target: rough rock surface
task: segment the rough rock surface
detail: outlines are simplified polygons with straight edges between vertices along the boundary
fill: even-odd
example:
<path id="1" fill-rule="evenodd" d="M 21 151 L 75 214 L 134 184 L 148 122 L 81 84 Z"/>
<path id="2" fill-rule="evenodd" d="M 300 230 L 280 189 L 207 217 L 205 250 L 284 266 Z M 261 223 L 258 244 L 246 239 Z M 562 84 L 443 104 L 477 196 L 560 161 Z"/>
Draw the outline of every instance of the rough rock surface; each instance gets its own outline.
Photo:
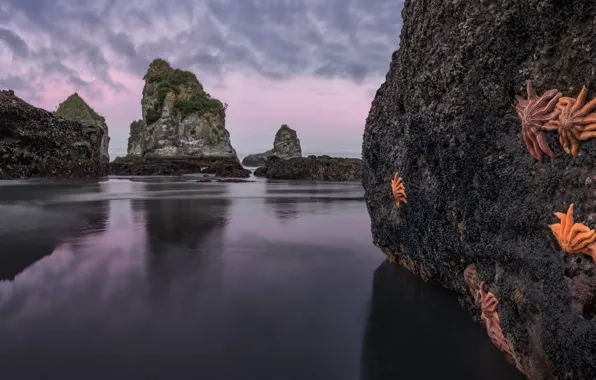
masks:
<path id="1" fill-rule="evenodd" d="M 145 83 L 141 102 L 143 118 L 146 124 L 143 135 L 143 157 L 214 157 L 233 158 L 237 157 L 236 153 L 231 144 L 229 132 L 225 129 L 225 105 L 205 92 L 202 85 L 193 73 L 172 68 L 167 62 L 161 59 L 156 59 L 150 65 L 145 77 Z"/>
<path id="2" fill-rule="evenodd" d="M 184 158 L 180 159 L 174 158 L 160 158 L 118 157 L 110 163 L 110 174 L 115 175 L 135 175 L 139 176 L 162 175 L 169 175 L 176 176 L 180 175 L 202 173 L 213 174 L 219 177 L 225 177 L 248 178 L 251 172 L 243 167 L 237 160 L 229 159 L 210 159 Z"/>
<path id="3" fill-rule="evenodd" d="M 274 139 L 273 149 L 263 153 L 250 155 L 246 156 L 242 161 L 242 165 L 255 167 L 264 165 L 267 157 L 275 155 L 283 159 L 288 159 L 298 157 L 302 157 L 302 152 L 299 139 L 295 130 L 292 129 L 284 123 L 277 132 Z"/>
<path id="4" fill-rule="evenodd" d="M 86 179 L 96 178 L 105 175 L 105 166 L 102 162 L 101 144 L 105 131 L 97 125 L 85 125 L 56 116 L 50 112 L 33 106 L 16 96 L 13 91 L 0 91 L 0 179 L 23 179 L 33 177 L 51 178 Z"/>
<path id="5" fill-rule="evenodd" d="M 270 179 L 289 180 L 306 180 L 329 181 L 356 181 L 361 178 L 362 162 L 360 159 L 352 158 L 340 158 L 323 155 L 321 156 L 310 156 L 285 160 L 275 156 L 271 156 L 267 158 L 264 167 L 260 167 L 255 170 L 254 175 L 260 177 L 266 177 Z"/>
<path id="6" fill-rule="evenodd" d="M 501 326 L 517 364 L 533 379 L 596 379 L 596 266 L 588 256 L 570 256 L 561 251 L 548 226 L 558 221 L 553 212 L 566 212 L 570 203 L 575 203 L 575 220 L 596 227 L 596 140 L 583 142 L 578 157 L 574 160 L 562 150 L 556 133 L 548 132 L 548 142 L 557 157 L 539 163 L 528 153 L 521 135 L 521 124 L 513 108 L 516 94 L 526 98 L 525 81 L 531 79 L 538 95 L 554 87 L 567 96 L 576 97 L 585 84 L 590 99 L 596 96 L 596 77 L 593 73 L 596 54 L 596 2 L 580 1 L 533 0 L 496 2 L 423 0 L 405 0 L 400 48 L 393 56 L 389 71 L 374 100 L 366 124 L 363 145 L 363 182 L 374 242 L 390 258 L 426 279 L 433 280 L 460 294 L 463 302 L 477 316 L 478 310 L 462 276 L 467 265 L 476 264 L 478 280 L 485 282 L 484 289 L 496 295 Z M 409 202 L 396 209 L 391 191 L 391 180 L 396 170 L 404 180 Z"/>
<path id="7" fill-rule="evenodd" d="M 97 126 L 103 129 L 105 133 L 104 134 L 101 143 L 101 147 L 102 159 L 105 165 L 109 162 L 109 131 L 104 117 L 95 112 L 76 92 L 59 105 L 54 114 L 72 121 L 76 121 L 84 125 L 91 126 Z"/>
<path id="8" fill-rule="evenodd" d="M 156 59 L 150 65 L 145 77 L 145 85 L 143 89 L 142 108 L 143 119 L 131 122 L 127 154 L 125 158 L 119 157 L 110 164 L 109 169 L 111 175 L 180 175 L 201 172 L 216 173 L 221 176 L 238 177 L 244 178 L 250 176 L 250 171 L 243 169 L 231 144 L 229 132 L 225 128 L 225 105 L 205 92 L 201 84 L 193 73 L 172 68 L 167 62 L 161 59 Z"/>
<path id="9" fill-rule="evenodd" d="M 133 157 L 141 157 L 143 153 L 143 133 L 146 127 L 145 121 L 141 119 L 132 122 L 130 126 L 130 134 L 128 140 L 127 155 Z"/>

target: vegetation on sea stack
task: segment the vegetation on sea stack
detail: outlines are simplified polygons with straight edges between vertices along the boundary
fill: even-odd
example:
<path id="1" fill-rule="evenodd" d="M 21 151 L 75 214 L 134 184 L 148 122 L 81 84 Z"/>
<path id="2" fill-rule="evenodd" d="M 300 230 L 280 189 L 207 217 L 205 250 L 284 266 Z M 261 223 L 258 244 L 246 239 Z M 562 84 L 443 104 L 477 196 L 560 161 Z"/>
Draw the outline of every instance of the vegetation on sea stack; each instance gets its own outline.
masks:
<path id="1" fill-rule="evenodd" d="M 217 99 L 211 97 L 209 93 L 205 92 L 202 85 L 194 74 L 188 71 L 172 68 L 168 62 L 162 59 L 158 58 L 151 63 L 147 72 L 143 79 L 145 79 L 147 88 L 147 96 L 156 96 L 157 102 L 153 108 L 149 109 L 147 113 L 147 123 L 151 123 L 157 120 L 161 115 L 166 98 L 169 94 L 173 94 L 174 98 L 172 105 L 172 111 L 183 119 L 190 114 L 195 113 L 199 116 L 209 113 L 225 117 L 226 105 Z"/>
<path id="2" fill-rule="evenodd" d="M 53 113 L 56 115 L 72 121 L 77 121 L 84 125 L 96 125 L 96 122 L 105 123 L 105 118 L 98 114 L 75 92 L 75 93 L 71 95 L 63 102 L 59 104 L 58 109 Z"/>

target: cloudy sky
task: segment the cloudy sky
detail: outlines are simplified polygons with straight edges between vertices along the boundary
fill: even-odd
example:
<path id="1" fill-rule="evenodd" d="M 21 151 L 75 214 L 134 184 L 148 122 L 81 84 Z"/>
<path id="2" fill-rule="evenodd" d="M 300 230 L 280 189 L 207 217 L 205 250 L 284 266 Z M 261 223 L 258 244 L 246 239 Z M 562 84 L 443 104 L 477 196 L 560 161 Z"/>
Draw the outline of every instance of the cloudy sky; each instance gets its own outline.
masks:
<path id="1" fill-rule="evenodd" d="M 271 148 L 275 131 L 284 123 L 297 130 L 304 152 L 359 152 L 365 120 L 375 91 L 384 80 L 393 50 L 398 48 L 403 0 L 1 0 L 0 5 L 0 88 L 13 88 L 17 95 L 35 105 L 52 111 L 70 94 L 76 91 L 98 112 L 106 117 L 110 130 L 112 155 L 125 153 L 130 122 L 141 117 L 140 101 L 143 84 L 142 78 L 151 60 L 158 57 L 168 60 L 173 66 L 194 72 L 210 94 L 228 104 L 226 125 L 231 134 L 232 144 L 239 153 L 259 152 Z"/>

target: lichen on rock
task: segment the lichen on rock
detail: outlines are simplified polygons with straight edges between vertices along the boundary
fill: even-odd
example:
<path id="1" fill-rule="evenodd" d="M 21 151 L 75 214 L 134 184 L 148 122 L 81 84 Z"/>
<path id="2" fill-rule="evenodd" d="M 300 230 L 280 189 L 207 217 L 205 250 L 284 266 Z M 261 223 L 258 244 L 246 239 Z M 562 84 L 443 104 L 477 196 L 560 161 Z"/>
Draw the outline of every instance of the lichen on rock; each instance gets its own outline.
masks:
<path id="1" fill-rule="evenodd" d="M 88 105 L 88 103 L 76 92 L 59 104 L 57 110 L 53 113 L 57 116 L 62 117 L 68 120 L 75 121 L 87 126 L 97 126 L 103 129 L 105 133 L 104 133 L 101 144 L 102 160 L 106 165 L 109 161 L 109 143 L 110 139 L 108 134 L 109 130 L 104 117 L 100 115 Z"/>
<path id="2" fill-rule="evenodd" d="M 285 124 L 283 124 L 276 133 L 274 140 L 273 149 L 267 151 L 263 153 L 247 155 L 241 163 L 246 166 L 253 166 L 255 167 L 264 165 L 268 156 L 277 156 L 285 160 L 298 157 L 302 157 L 302 152 L 299 139 L 296 131 Z"/>

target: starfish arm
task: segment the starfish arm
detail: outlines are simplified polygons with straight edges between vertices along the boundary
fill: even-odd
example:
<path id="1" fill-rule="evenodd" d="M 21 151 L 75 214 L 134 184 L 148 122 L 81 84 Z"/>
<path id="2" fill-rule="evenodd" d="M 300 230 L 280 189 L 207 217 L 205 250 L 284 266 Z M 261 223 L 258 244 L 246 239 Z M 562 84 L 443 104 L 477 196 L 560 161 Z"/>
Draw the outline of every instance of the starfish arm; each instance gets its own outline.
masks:
<path id="1" fill-rule="evenodd" d="M 562 129 L 564 130 L 560 130 L 559 137 L 559 141 L 564 151 L 568 154 L 570 153 L 569 148 L 569 143 L 566 130 Z"/>
<path id="2" fill-rule="evenodd" d="M 589 114 L 596 109 L 596 99 L 593 99 L 580 110 L 579 111 L 575 116 L 580 117 L 584 117 Z"/>
<path id="3" fill-rule="evenodd" d="M 536 105 L 537 108 L 541 103 L 542 102 L 548 100 L 548 103 L 542 108 L 535 111 L 540 114 L 549 113 L 554 110 L 559 100 L 562 96 L 562 94 L 560 93 L 555 93 L 555 94 L 549 96 L 545 93 L 543 96 Z M 556 90 L 552 90 L 550 91 L 555 91 L 556 92 Z"/>
<path id="4" fill-rule="evenodd" d="M 592 113 L 582 117 L 577 121 L 581 123 L 581 124 L 585 124 L 596 123 L 596 113 Z"/>
<path id="5" fill-rule="evenodd" d="M 595 131 L 596 129 L 596 123 L 592 124 L 591 124 L 583 126 L 580 127 L 581 132 L 590 131 Z"/>
<path id="6" fill-rule="evenodd" d="M 580 92 L 575 103 L 571 109 L 571 113 L 575 113 L 584 105 L 587 95 L 587 90 L 584 86 Z"/>
<path id="7" fill-rule="evenodd" d="M 589 132 L 582 132 L 580 136 L 580 140 L 583 141 L 596 137 L 596 131 L 591 131 Z"/>
<path id="8" fill-rule="evenodd" d="M 530 80 L 527 80 L 526 84 L 527 90 L 528 98 L 532 98 L 537 96 L 533 88 L 532 83 Z"/>
<path id="9" fill-rule="evenodd" d="M 573 216 L 573 209 L 574 205 L 575 204 L 571 203 L 566 214 L 565 219 L 565 225 L 563 231 L 563 236 L 568 236 L 574 223 Z"/>
<path id="10" fill-rule="evenodd" d="M 529 137 L 527 133 L 522 133 L 525 144 L 528 151 L 536 160 L 540 161 L 540 157 L 536 151 L 534 147 L 534 144 L 530 137 Z"/>
<path id="11" fill-rule="evenodd" d="M 537 141 L 542 152 L 543 152 L 549 156 L 549 157 L 554 158 L 555 156 L 554 154 L 548 145 L 548 143 L 546 139 L 546 135 L 541 132 L 537 134 Z"/>
<path id="12" fill-rule="evenodd" d="M 575 248 L 576 247 L 580 249 L 585 248 L 588 244 L 593 243 L 596 239 L 596 232 L 592 230 L 590 230 L 577 234 L 576 237 L 572 240 L 570 241 L 570 245 Z"/>

